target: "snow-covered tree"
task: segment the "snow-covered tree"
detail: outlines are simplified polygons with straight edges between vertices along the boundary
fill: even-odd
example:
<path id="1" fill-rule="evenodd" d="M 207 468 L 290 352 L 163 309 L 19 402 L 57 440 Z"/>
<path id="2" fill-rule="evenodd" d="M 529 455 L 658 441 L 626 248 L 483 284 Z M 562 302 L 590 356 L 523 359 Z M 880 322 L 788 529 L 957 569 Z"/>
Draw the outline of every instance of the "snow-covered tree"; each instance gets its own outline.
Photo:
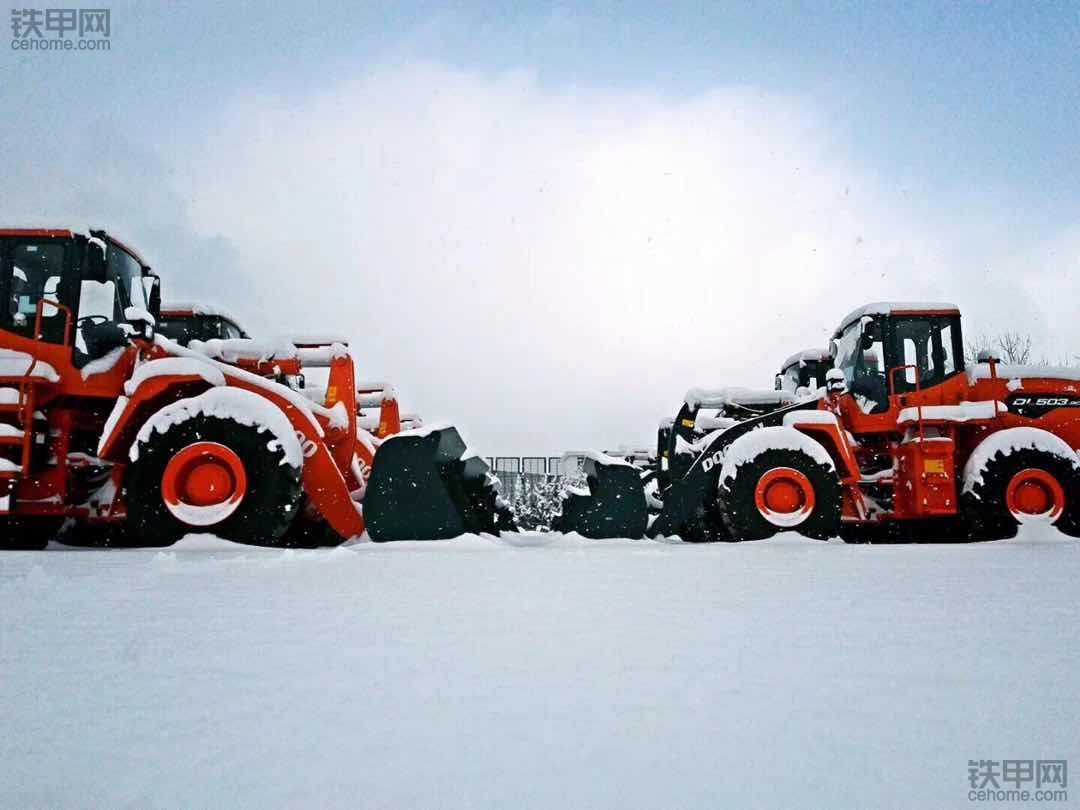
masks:
<path id="1" fill-rule="evenodd" d="M 1006 364 L 1024 365 L 1031 361 L 1032 349 L 1032 339 L 1030 334 L 1011 331 L 1006 331 L 994 336 L 990 336 L 983 333 L 966 342 L 965 349 L 965 360 L 969 363 L 976 362 L 978 355 L 983 352 L 988 352 Z"/>

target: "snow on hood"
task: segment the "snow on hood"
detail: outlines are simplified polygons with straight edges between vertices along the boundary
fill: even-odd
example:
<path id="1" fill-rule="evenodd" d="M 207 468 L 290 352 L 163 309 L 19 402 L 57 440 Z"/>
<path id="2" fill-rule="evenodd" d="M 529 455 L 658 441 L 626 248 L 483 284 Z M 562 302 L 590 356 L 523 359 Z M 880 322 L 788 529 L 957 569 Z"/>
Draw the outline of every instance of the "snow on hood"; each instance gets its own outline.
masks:
<path id="1" fill-rule="evenodd" d="M 260 340 L 248 338 L 232 338 L 230 339 L 190 340 L 188 348 L 205 354 L 210 358 L 230 363 L 242 361 L 269 362 L 276 360 L 289 360 L 297 357 L 297 349 L 292 343 L 282 340 Z"/>
<path id="2" fill-rule="evenodd" d="M 790 404 L 795 402 L 795 397 L 788 392 L 765 389 L 753 389 L 738 387 L 727 387 L 718 389 L 691 388 L 684 397 L 685 404 L 692 409 L 704 407 L 745 406 L 764 406 L 776 404 Z"/>
<path id="3" fill-rule="evenodd" d="M 1074 381 L 1080 381 L 1080 366 L 1021 365 L 997 363 L 996 368 L 996 374 L 998 378 L 1023 379 L 1041 378 Z M 991 378 L 990 363 L 976 363 L 968 368 L 968 379 L 973 383 L 977 380 Z"/>

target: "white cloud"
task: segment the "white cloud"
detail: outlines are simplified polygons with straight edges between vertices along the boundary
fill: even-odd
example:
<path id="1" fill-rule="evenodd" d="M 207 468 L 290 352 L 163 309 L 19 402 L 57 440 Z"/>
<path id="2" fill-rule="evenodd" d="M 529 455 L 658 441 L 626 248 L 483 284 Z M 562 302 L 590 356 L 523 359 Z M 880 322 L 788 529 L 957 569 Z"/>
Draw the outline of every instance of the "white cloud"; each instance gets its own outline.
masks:
<path id="1" fill-rule="evenodd" d="M 948 199 L 908 201 L 913 183 L 860 162 L 839 130 L 802 98 L 730 88 L 676 101 L 648 93 L 545 88 L 524 72 L 485 74 L 434 64 L 387 64 L 298 100 L 266 96 L 233 102 L 180 175 L 198 232 L 227 237 L 242 268 L 272 291 L 249 320 L 261 331 L 342 331 L 351 335 L 362 376 L 392 378 L 409 407 L 456 421 L 482 452 L 555 452 L 565 447 L 652 441 L 652 429 L 692 384 L 770 385 L 778 363 L 794 350 L 826 343 L 830 330 L 847 309 L 878 298 L 952 299 L 977 313 L 984 329 L 1017 312 L 1041 317 L 1076 345 L 1079 334 L 1063 303 L 1040 301 L 1039 288 L 986 269 L 987 262 L 1016 254 L 997 250 L 1009 235 L 980 231 L 981 212 L 958 209 Z"/>

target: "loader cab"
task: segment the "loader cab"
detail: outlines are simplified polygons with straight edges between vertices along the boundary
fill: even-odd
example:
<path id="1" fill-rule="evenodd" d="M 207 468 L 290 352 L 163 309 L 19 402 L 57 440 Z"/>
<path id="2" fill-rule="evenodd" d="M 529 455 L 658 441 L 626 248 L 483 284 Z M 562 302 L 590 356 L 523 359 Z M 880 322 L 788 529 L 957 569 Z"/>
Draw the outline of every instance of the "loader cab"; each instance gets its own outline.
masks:
<path id="1" fill-rule="evenodd" d="M 808 349 L 791 356 L 785 361 L 775 379 L 775 390 L 795 393 L 802 389 L 809 389 L 812 393 L 825 385 L 825 373 L 832 368 L 833 358 L 828 350 Z"/>
<path id="2" fill-rule="evenodd" d="M 850 314 L 835 333 L 832 344 L 836 367 L 843 371 L 848 390 L 865 414 L 880 414 L 889 411 L 891 395 L 907 395 L 933 388 L 963 371 L 963 349 L 959 310 L 952 305 L 870 304 Z"/>
<path id="3" fill-rule="evenodd" d="M 206 341 L 213 339 L 250 339 L 250 335 L 245 332 L 234 319 L 222 313 L 200 305 L 167 304 L 162 309 L 157 331 L 185 347 L 193 340 Z"/>
<path id="4" fill-rule="evenodd" d="M 77 369 L 129 343 L 130 336 L 152 337 L 154 314 L 160 302 L 159 281 L 135 252 L 98 230 L 88 237 L 65 230 L 0 229 L 0 329 L 26 340 L 62 347 L 72 346 L 70 361 Z"/>

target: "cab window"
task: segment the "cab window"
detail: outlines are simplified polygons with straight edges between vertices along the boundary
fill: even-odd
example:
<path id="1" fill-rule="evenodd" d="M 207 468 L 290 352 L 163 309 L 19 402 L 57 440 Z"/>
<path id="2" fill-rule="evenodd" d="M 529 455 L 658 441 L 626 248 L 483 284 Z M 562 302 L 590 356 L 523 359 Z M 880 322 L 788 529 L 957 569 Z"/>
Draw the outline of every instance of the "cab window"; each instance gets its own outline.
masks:
<path id="1" fill-rule="evenodd" d="M 221 323 L 221 334 L 224 339 L 239 339 L 244 337 L 244 335 L 240 328 L 230 321 L 222 318 Z"/>
<path id="2" fill-rule="evenodd" d="M 902 374 L 896 374 L 895 384 L 897 392 L 907 392 L 915 390 L 917 381 L 920 387 L 929 387 L 940 383 L 958 371 L 956 339 L 957 331 L 949 317 L 925 317 L 921 318 L 898 318 L 895 323 L 895 337 L 901 362 L 905 367 Z"/>
<path id="3" fill-rule="evenodd" d="M 6 297 L 1 315 L 3 328 L 29 338 L 34 336 L 36 314 L 39 301 L 58 301 L 61 291 L 67 243 L 55 240 L 10 240 L 5 251 L 3 269 Z M 46 303 L 42 309 L 42 339 L 56 343 L 63 343 L 65 318 L 62 310 Z"/>
<path id="4" fill-rule="evenodd" d="M 862 410 L 867 413 L 880 413 L 888 409 L 888 385 L 886 376 L 882 322 L 866 318 L 850 325 L 837 340 L 836 367 L 843 371 L 849 390 Z"/>

